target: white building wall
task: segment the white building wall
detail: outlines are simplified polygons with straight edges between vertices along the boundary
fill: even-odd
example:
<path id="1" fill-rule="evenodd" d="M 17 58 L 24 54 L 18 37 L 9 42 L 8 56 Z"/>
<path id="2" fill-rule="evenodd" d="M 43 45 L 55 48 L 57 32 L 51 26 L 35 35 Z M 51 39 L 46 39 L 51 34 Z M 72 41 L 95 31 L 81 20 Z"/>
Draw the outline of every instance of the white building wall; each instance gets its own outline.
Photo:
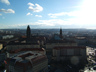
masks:
<path id="1" fill-rule="evenodd" d="M 14 37 L 14 35 L 6 35 L 1 37 L 3 38 L 1 39 L 9 39 Z"/>

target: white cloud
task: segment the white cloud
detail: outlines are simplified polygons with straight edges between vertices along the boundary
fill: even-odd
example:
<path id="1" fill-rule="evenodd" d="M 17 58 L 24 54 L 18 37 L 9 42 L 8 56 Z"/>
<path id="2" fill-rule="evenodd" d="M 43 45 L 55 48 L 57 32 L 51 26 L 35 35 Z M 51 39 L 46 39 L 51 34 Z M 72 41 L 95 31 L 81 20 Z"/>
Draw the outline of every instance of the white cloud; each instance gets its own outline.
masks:
<path id="1" fill-rule="evenodd" d="M 8 10 L 2 9 L 1 8 L 0 12 L 9 13 L 15 13 L 15 11 L 11 9 L 6 9 Z"/>
<path id="2" fill-rule="evenodd" d="M 1 14 L 0 14 L 1 17 L 3 15 Z"/>
<path id="3" fill-rule="evenodd" d="M 35 5 L 31 3 L 28 3 L 29 7 L 28 9 L 33 11 L 34 12 L 39 12 L 43 11 L 43 7 L 38 4 L 35 4 Z"/>
<path id="4" fill-rule="evenodd" d="M 42 15 L 34 15 L 37 17 L 42 17 Z"/>
<path id="5" fill-rule="evenodd" d="M 1 2 L 6 4 L 9 5 L 10 5 L 10 2 L 7 0 L 0 0 Z"/>
<path id="6" fill-rule="evenodd" d="M 35 5 L 29 2 L 28 4 L 29 6 L 33 6 Z"/>
<path id="7" fill-rule="evenodd" d="M 56 26 L 61 25 L 71 25 L 72 23 L 71 22 L 67 20 L 57 19 L 52 19 L 48 20 L 37 20 L 39 21 L 35 23 L 45 26 L 44 25 L 51 26 L 55 26 L 58 25 Z"/>
<path id="8" fill-rule="evenodd" d="M 66 12 L 54 13 L 55 14 L 49 13 L 48 16 L 50 16 L 52 18 L 57 18 L 59 16 L 66 16 L 64 15 L 71 16 L 78 16 L 80 12 L 81 11 L 74 11 L 70 12 Z"/>
<path id="9" fill-rule="evenodd" d="M 57 16 L 62 16 L 68 14 L 66 12 L 62 12 L 60 13 L 53 13 L 55 14 L 49 13 L 48 15 L 52 18 L 57 18 Z"/>
<path id="10" fill-rule="evenodd" d="M 13 28 L 18 28 L 23 26 L 32 25 L 40 25 L 40 24 L 29 22 L 31 23 L 24 23 L 18 24 L 8 25 Z"/>
<path id="11" fill-rule="evenodd" d="M 66 20 L 58 19 L 51 19 L 49 20 L 38 20 L 37 22 L 27 23 L 23 24 L 25 23 L 21 24 L 15 24 L 10 26 L 14 27 L 18 27 L 30 25 L 38 26 L 38 25 L 42 27 L 46 26 L 50 26 L 48 27 L 52 26 L 53 27 L 61 25 L 71 25 L 72 23 Z"/>
<path id="12" fill-rule="evenodd" d="M 72 27 L 70 28 L 75 27 L 76 27 L 76 26 L 80 28 L 82 28 L 86 27 L 84 28 L 88 27 L 86 28 L 90 27 L 90 22 L 88 25 L 89 20 L 86 25 L 86 22 L 83 22 L 85 21 L 77 18 L 71 18 L 69 19 L 64 19 L 66 20 L 60 19 L 56 19 L 42 20 L 38 20 L 37 22 L 27 23 L 23 24 L 25 23 L 21 24 L 15 24 L 10 26 L 13 27 L 21 27 L 25 26 L 30 25 L 34 26 L 36 29 L 37 26 L 40 27 L 38 26 L 42 27 L 46 26 L 47 27 L 56 27 L 60 26 L 65 27 L 69 27 L 69 29 L 71 25 Z M 91 27 L 92 27 L 92 26 L 91 25 Z"/>
<path id="13" fill-rule="evenodd" d="M 27 16 L 30 15 L 34 15 L 29 12 L 28 14 L 27 12 Z"/>

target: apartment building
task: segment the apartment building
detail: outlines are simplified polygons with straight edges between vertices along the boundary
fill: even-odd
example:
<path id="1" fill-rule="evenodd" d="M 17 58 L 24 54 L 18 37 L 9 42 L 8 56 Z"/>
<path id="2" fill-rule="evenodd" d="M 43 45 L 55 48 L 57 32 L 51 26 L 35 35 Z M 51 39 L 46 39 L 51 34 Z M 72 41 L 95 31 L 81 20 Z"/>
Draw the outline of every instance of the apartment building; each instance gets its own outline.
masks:
<path id="1" fill-rule="evenodd" d="M 7 61 L 6 67 L 7 69 L 7 72 L 47 72 L 48 70 L 48 60 L 46 56 L 46 55 L 41 54 L 41 53 L 31 51 L 27 51 L 25 52 L 21 53 L 23 52 L 19 53 L 18 53 L 11 57 L 7 58 L 6 62 Z"/>
<path id="2" fill-rule="evenodd" d="M 61 61 L 59 60 L 64 61 L 66 61 L 64 60 L 72 62 L 73 64 L 82 62 L 85 63 L 87 58 L 86 55 L 86 47 L 80 46 L 56 46 L 58 47 L 54 47 L 53 50 L 53 59 L 57 61 Z"/>

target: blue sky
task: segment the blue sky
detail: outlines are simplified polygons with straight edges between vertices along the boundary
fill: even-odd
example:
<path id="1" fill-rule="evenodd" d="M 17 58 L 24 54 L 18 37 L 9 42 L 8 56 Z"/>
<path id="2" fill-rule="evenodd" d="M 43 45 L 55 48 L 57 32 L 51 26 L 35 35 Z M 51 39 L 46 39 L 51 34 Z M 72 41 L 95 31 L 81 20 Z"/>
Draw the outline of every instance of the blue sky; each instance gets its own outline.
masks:
<path id="1" fill-rule="evenodd" d="M 95 11 L 96 4 L 95 6 L 96 0 L 0 0 L 0 29 L 4 29 L 17 28 L 26 28 L 27 24 L 28 25 L 32 26 L 30 27 L 35 29 L 40 28 L 44 28 L 42 29 L 51 28 L 61 28 L 59 27 L 66 28 L 85 28 L 96 29 L 96 20 L 95 22 L 96 16 L 96 9 Z"/>

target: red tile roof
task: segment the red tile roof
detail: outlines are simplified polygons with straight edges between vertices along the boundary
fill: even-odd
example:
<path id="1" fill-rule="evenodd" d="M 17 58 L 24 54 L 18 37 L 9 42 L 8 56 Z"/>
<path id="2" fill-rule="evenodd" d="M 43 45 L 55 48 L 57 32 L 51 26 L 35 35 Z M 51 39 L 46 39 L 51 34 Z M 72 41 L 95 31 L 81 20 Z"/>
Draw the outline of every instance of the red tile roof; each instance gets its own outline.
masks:
<path id="1" fill-rule="evenodd" d="M 8 52 L 10 53 L 15 53 L 23 51 L 44 51 L 44 49 L 42 48 L 20 48 L 22 49 L 17 49 L 13 51 Z"/>
<path id="2" fill-rule="evenodd" d="M 21 36 L 21 38 L 28 38 L 25 36 Z"/>
<path id="3" fill-rule="evenodd" d="M 24 70 L 22 71 L 25 71 L 26 72 L 26 71 L 28 68 L 29 65 L 32 69 L 32 66 L 36 65 L 43 62 L 47 59 L 46 55 L 38 56 L 36 53 L 37 57 L 31 59 L 32 63 L 28 60 L 25 59 L 21 61 L 16 61 L 16 63 L 14 63 L 14 67 L 17 68 L 22 67 L 20 68 Z M 29 53 L 25 54 L 18 57 L 24 57 L 33 55 L 34 54 Z M 7 62 L 8 60 L 9 64 L 12 58 L 7 58 Z"/>

